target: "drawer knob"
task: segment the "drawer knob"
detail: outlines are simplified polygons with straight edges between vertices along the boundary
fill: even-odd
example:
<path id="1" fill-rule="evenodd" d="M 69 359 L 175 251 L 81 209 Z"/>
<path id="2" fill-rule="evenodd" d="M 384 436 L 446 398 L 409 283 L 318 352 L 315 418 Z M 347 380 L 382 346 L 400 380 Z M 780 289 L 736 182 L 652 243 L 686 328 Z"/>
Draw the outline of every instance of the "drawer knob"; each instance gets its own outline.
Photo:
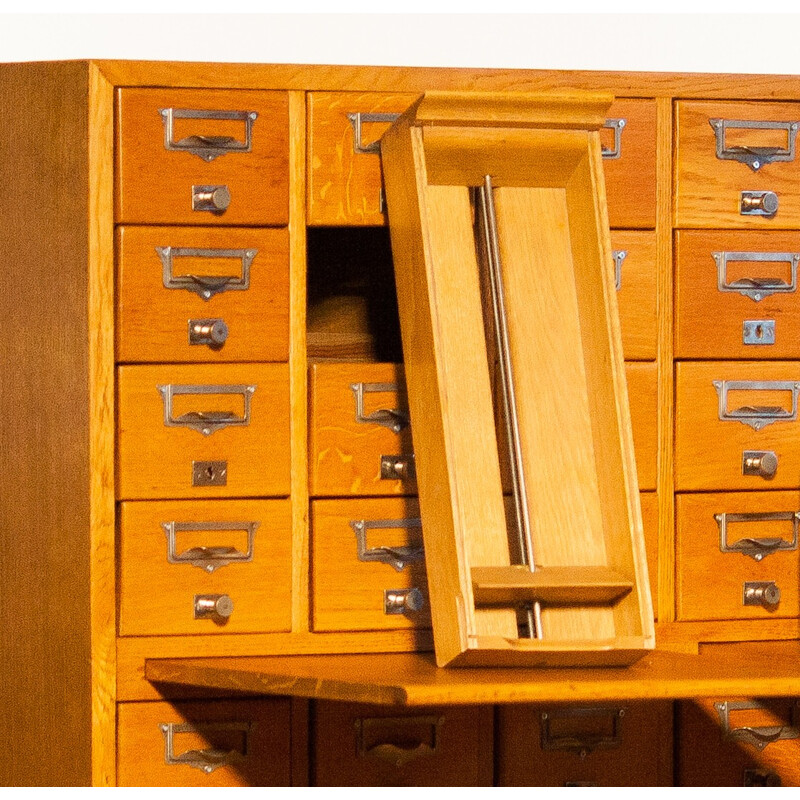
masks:
<path id="1" fill-rule="evenodd" d="M 745 582 L 743 592 L 743 605 L 748 606 L 754 606 L 759 605 L 767 609 L 773 608 L 779 604 L 781 595 L 781 591 L 774 581 L 754 581 L 752 582 Z"/>
<path id="2" fill-rule="evenodd" d="M 192 186 L 192 209 L 195 211 L 209 211 L 213 213 L 222 213 L 229 207 L 231 200 L 231 195 L 227 186 L 223 185 L 216 186 L 213 185 L 209 186 Z"/>
<path id="3" fill-rule="evenodd" d="M 226 594 L 219 595 L 215 594 L 209 594 L 207 595 L 196 595 L 194 599 L 195 619 L 205 619 L 210 618 L 225 621 L 233 614 L 234 606 L 232 599 Z"/>
<path id="4" fill-rule="evenodd" d="M 778 465 L 778 459 L 776 454 L 772 451 L 744 451 L 742 461 L 742 474 L 749 476 L 758 476 L 766 479 L 770 479 L 774 477 L 777 471 Z"/>
<path id="5" fill-rule="evenodd" d="M 189 345 L 207 345 L 213 348 L 218 348 L 222 346 L 228 338 L 229 332 L 228 326 L 223 319 L 197 319 L 189 321 Z"/>
<path id="6" fill-rule="evenodd" d="M 402 614 L 409 612 L 416 612 L 422 610 L 425 604 L 424 596 L 419 588 L 414 587 L 410 589 L 395 589 L 385 590 L 384 595 L 384 604 L 385 614 L 389 615 Z"/>
<path id="7" fill-rule="evenodd" d="M 779 203 L 777 193 L 770 191 L 742 191 L 741 196 L 740 214 L 749 215 L 774 216 L 777 212 Z"/>

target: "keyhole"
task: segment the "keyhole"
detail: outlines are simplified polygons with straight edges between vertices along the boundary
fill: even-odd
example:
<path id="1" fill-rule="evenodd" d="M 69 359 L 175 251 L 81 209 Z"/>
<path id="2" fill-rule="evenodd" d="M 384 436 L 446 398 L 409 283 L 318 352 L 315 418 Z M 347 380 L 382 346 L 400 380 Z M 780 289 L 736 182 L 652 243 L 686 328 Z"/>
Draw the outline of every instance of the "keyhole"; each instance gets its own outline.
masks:
<path id="1" fill-rule="evenodd" d="M 758 324 L 755 329 L 756 338 L 761 339 L 763 338 L 763 326 L 760 324 Z"/>
<path id="2" fill-rule="evenodd" d="M 215 471 L 213 467 L 210 466 L 206 468 L 205 473 L 207 479 L 209 480 L 213 480 L 215 475 Z"/>

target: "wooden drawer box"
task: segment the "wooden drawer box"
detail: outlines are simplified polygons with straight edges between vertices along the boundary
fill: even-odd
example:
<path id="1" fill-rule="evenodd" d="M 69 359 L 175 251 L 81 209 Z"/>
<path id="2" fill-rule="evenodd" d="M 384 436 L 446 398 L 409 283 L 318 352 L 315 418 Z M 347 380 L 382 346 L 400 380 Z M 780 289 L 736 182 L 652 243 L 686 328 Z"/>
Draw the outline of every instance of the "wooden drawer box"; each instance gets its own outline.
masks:
<path id="1" fill-rule="evenodd" d="M 194 501 L 129 502 L 120 504 L 120 636 L 287 631 L 291 628 L 291 527 L 289 502 L 285 500 Z M 227 616 L 214 613 L 198 616 L 195 607 L 198 596 L 229 596 L 234 610 Z"/>
<path id="2" fill-rule="evenodd" d="M 288 366 L 277 364 L 233 364 L 221 365 L 126 366 L 118 368 L 118 499 L 285 496 L 289 494 L 289 419 Z"/>
<path id="3" fill-rule="evenodd" d="M 676 237 L 676 317 L 675 346 L 677 358 L 736 359 L 779 358 L 800 359 L 800 298 L 797 293 L 797 271 L 800 260 L 800 232 L 718 231 L 678 231 Z"/>
<path id="4" fill-rule="evenodd" d="M 291 781 L 290 763 L 291 741 L 289 700 L 284 698 L 185 702 L 173 704 L 162 702 L 124 703 L 118 705 L 118 786 L 151 786 L 218 787 L 241 786 L 288 786 Z"/>
<path id="5" fill-rule="evenodd" d="M 675 464 L 677 490 L 712 490 L 790 488 L 800 486 L 800 421 L 796 420 L 800 385 L 800 362 L 699 362 L 676 364 L 676 441 Z"/>
<path id="6" fill-rule="evenodd" d="M 286 225 L 288 220 L 288 97 L 284 92 L 126 88 L 119 90 L 117 102 L 117 162 L 116 209 L 117 223 L 141 223 L 256 225 Z M 228 190 L 230 204 L 218 210 L 194 209 L 196 192 L 211 192 L 220 186 Z M 214 197 L 218 205 L 226 205 L 219 191 Z"/>
<path id="7" fill-rule="evenodd" d="M 116 332 L 117 360 L 123 362 L 169 362 L 288 361 L 288 329 L 289 259 L 288 232 L 284 229 L 193 228 L 125 226 L 117 229 L 117 299 Z M 226 331 L 219 330 L 219 321 L 211 336 L 201 328 L 220 320 Z"/>
<path id="8" fill-rule="evenodd" d="M 313 611 L 312 618 L 314 631 L 374 630 L 430 627 L 422 536 L 418 502 L 415 498 L 390 498 L 374 499 L 314 500 L 311 509 Z M 398 606 L 399 594 L 416 589 L 408 601 L 419 610 Z"/>
<path id="9" fill-rule="evenodd" d="M 311 735 L 314 755 L 313 786 L 491 786 L 493 769 L 493 710 L 491 706 L 450 706 L 446 708 L 421 707 L 411 710 L 342 703 L 317 702 L 314 709 Z"/>
<path id="10" fill-rule="evenodd" d="M 598 706 L 558 706 L 512 705 L 500 707 L 497 745 L 498 783 L 503 786 L 672 786 L 672 707 L 668 702 L 627 702 L 618 704 Z"/>
<path id="11" fill-rule="evenodd" d="M 308 108 L 309 147 L 308 152 L 309 189 L 308 194 L 308 219 L 310 225 L 385 225 L 381 189 L 382 179 L 379 153 L 375 145 L 391 122 L 385 115 L 404 112 L 420 94 L 314 92 L 309 95 Z M 610 119 L 625 121 L 620 125 L 611 125 L 603 131 L 604 163 L 610 225 L 616 228 L 651 228 L 655 227 L 656 147 L 656 105 L 654 101 L 621 99 L 614 102 L 609 111 Z M 361 136 L 357 138 L 355 114 L 361 114 Z M 383 121 L 369 121 L 370 115 L 383 116 Z"/>
<path id="12" fill-rule="evenodd" d="M 655 360 L 657 353 L 657 319 L 656 304 L 657 290 L 656 245 L 655 233 L 650 231 L 615 231 L 611 233 L 612 247 L 620 261 L 617 273 L 618 301 L 624 356 L 628 361 Z"/>
<path id="13" fill-rule="evenodd" d="M 798 701 L 790 698 L 752 698 L 727 700 L 723 698 L 680 703 L 678 721 L 680 733 L 677 748 L 677 784 L 681 786 L 757 787 L 762 786 L 800 786 L 800 761 L 798 757 Z"/>
<path id="14" fill-rule="evenodd" d="M 790 129 L 791 124 L 800 123 L 800 103 L 776 103 L 679 101 L 677 105 L 676 210 L 678 227 L 800 228 L 800 163 L 794 155 L 797 127 Z M 742 213 L 742 192 L 758 193 L 771 192 L 777 196 L 777 211 L 769 215 Z M 763 207 L 768 212 L 773 211 L 768 202 Z M 778 160 L 766 163 L 778 153 Z"/>
<path id="15" fill-rule="evenodd" d="M 800 566 L 797 537 L 800 514 L 800 500 L 796 491 L 685 494 L 677 495 L 676 512 L 677 615 L 679 620 L 762 619 L 797 616 L 800 612 L 798 600 L 798 577 Z M 774 595 L 759 595 L 757 589 L 773 582 L 779 591 L 776 603 Z M 752 590 L 748 601 L 748 584 Z"/>

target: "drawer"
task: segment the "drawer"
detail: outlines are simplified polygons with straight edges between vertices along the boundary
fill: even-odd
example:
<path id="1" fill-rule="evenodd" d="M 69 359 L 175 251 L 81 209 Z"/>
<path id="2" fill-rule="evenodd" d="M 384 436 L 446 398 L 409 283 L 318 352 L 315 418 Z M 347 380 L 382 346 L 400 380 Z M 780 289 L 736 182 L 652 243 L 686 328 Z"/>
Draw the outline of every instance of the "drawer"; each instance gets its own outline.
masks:
<path id="1" fill-rule="evenodd" d="M 402 113 L 418 98 L 419 94 L 315 92 L 309 95 L 308 108 L 309 152 L 308 159 L 309 182 L 308 219 L 311 225 L 379 225 L 387 222 L 383 211 L 380 157 L 375 144 L 391 123 L 391 115 Z M 609 119 L 624 120 L 623 126 L 609 124 L 602 132 L 606 187 L 611 228 L 651 228 L 655 226 L 656 150 L 656 103 L 650 100 L 616 100 L 609 110 Z M 360 137 L 357 132 L 355 114 L 360 114 Z"/>
<path id="2" fill-rule="evenodd" d="M 654 231 L 616 231 L 611 231 L 611 240 L 617 266 L 618 301 L 624 356 L 628 360 L 655 360 L 657 355 L 657 273 L 656 240 Z"/>
<path id="3" fill-rule="evenodd" d="M 798 391 L 800 387 L 800 362 L 699 362 L 676 364 L 676 442 L 675 465 L 677 490 L 703 490 L 791 488 L 800 486 L 800 423 L 797 419 Z"/>
<path id="4" fill-rule="evenodd" d="M 678 231 L 676 238 L 676 357 L 681 358 L 753 359 L 760 358 L 800 358 L 800 300 L 797 293 L 797 268 L 800 261 L 800 233 L 771 231 L 716 231 Z"/>
<path id="5" fill-rule="evenodd" d="M 800 501 L 797 491 L 686 494 L 678 495 L 676 505 L 677 614 L 679 620 L 700 620 L 761 619 L 796 616 L 800 611 L 798 600 L 798 571 L 800 564 L 797 547 L 798 526 L 800 517 Z M 758 591 L 773 583 L 779 591 L 778 598 Z"/>
<path id="6" fill-rule="evenodd" d="M 658 553 L 659 519 L 658 497 L 655 492 L 640 492 L 640 498 L 645 546 L 650 588 L 654 609 L 657 617 L 658 601 Z"/>
<path id="7" fill-rule="evenodd" d="M 311 507 L 313 614 L 312 619 L 314 631 L 376 630 L 430 627 L 430 620 L 418 501 L 414 498 L 315 500 Z M 401 605 L 402 596 L 410 592 L 408 606 Z"/>
<path id="8" fill-rule="evenodd" d="M 638 481 L 640 490 L 655 490 L 657 480 L 658 424 L 658 398 L 657 365 L 652 363 L 625 363 L 625 370 L 629 399 Z"/>
<path id="9" fill-rule="evenodd" d="M 730 699 L 720 698 L 678 703 L 680 736 L 677 742 L 677 786 L 721 787 L 800 786 L 800 762 L 797 757 L 798 705 L 798 700 L 790 698 L 760 698 Z"/>
<path id="10" fill-rule="evenodd" d="M 794 154 L 797 130 L 790 127 L 800 120 L 800 103 L 713 102 L 679 101 L 677 105 L 676 212 L 677 227 L 728 228 L 800 228 L 800 165 Z M 742 213 L 742 192 L 760 194 L 770 192 L 777 196 L 777 211 L 768 216 L 760 212 L 771 212 L 769 198 L 763 208 L 756 203 L 756 213 Z"/>
<path id="11" fill-rule="evenodd" d="M 626 702 L 618 704 L 567 706 L 511 705 L 500 706 L 497 745 L 498 785 L 507 786 L 672 786 L 672 708 L 669 702 Z"/>
<path id="12" fill-rule="evenodd" d="M 175 501 L 124 502 L 120 506 L 120 631 L 121 636 L 288 631 L 291 627 L 291 527 L 289 500 Z M 197 609 L 198 599 L 210 607 L 205 612 Z M 233 611 L 225 607 L 227 597 L 232 601 Z"/>
<path id="13" fill-rule="evenodd" d="M 493 778 L 493 710 L 491 706 L 455 706 L 406 709 L 319 701 L 314 708 L 311 736 L 314 761 L 312 785 L 325 786 L 491 786 Z"/>
<path id="14" fill-rule="evenodd" d="M 279 364 L 233 364 L 229 365 L 183 365 L 127 366 L 118 368 L 118 499 L 284 496 L 289 495 L 289 410 L 288 365 Z"/>
<path id="15" fill-rule="evenodd" d="M 117 708 L 118 782 L 119 786 L 182 786 L 186 787 L 271 786 L 289 786 L 291 781 L 290 764 L 291 744 L 289 699 L 250 699 L 244 700 L 201 701 L 170 704 L 163 702 L 120 703 Z"/>
<path id="16" fill-rule="evenodd" d="M 288 95 L 281 92 L 191 89 L 149 89 L 127 88 L 119 90 L 117 108 L 117 223 L 144 223 L 254 225 L 284 225 L 288 223 Z M 207 194 L 205 207 L 196 208 L 195 196 Z"/>
<path id="17" fill-rule="evenodd" d="M 117 359 L 122 362 L 169 362 L 288 361 L 289 328 L 289 251 L 287 229 L 125 227 L 117 230 Z"/>
<path id="18" fill-rule="evenodd" d="M 312 496 L 416 494 L 416 482 L 412 479 L 391 479 L 399 458 L 414 466 L 410 459 L 413 453 L 402 365 L 361 363 L 357 364 L 314 364 L 310 370 L 310 476 Z"/>

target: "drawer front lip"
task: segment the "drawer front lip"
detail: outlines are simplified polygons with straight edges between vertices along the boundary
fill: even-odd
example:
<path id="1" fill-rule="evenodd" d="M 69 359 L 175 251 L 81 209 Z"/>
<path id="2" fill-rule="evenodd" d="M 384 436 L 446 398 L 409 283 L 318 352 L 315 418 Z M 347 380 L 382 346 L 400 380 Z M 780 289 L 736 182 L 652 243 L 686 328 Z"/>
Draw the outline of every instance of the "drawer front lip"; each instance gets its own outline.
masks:
<path id="1" fill-rule="evenodd" d="M 288 366 L 283 364 L 249 364 L 130 366 L 118 367 L 118 499 L 160 499 L 289 496 L 289 411 Z M 223 428 L 207 435 L 183 425 L 171 427 L 165 425 L 165 403 L 158 386 L 256 386 L 250 398 L 250 423 Z M 193 486 L 193 462 L 227 462 L 226 485 Z M 219 409 L 202 406 L 202 411 L 215 411 Z"/>
<path id="2" fill-rule="evenodd" d="M 309 148 L 308 162 L 309 176 L 308 213 L 310 225 L 378 225 L 387 223 L 380 204 L 381 176 L 380 158 L 376 153 L 354 153 L 354 131 L 348 113 L 402 113 L 418 98 L 416 94 L 313 92 L 309 96 L 308 112 Z M 654 100 L 618 99 L 609 108 L 608 117 L 626 119 L 621 134 L 620 158 L 603 160 L 611 228 L 655 228 L 656 199 L 656 104 Z M 364 126 L 364 141 L 374 141 L 389 126 L 388 122 Z M 604 146 L 613 147 L 614 136 L 611 131 L 603 131 Z"/>
<path id="3" fill-rule="evenodd" d="M 758 560 L 741 552 L 721 552 L 720 529 L 715 514 L 742 514 L 800 511 L 797 492 L 773 492 L 750 492 L 679 494 L 676 498 L 677 617 L 679 621 L 707 620 L 766 619 L 797 616 L 800 611 L 798 599 L 797 577 L 800 560 L 797 549 L 777 551 Z M 744 583 L 775 581 L 781 593 L 780 601 L 772 610 L 758 605 L 742 605 Z M 744 537 L 776 536 L 776 526 L 760 529 L 757 521 L 728 526 L 726 546 Z M 791 540 L 792 525 L 791 521 L 781 524 L 779 536 Z"/>
<path id="4" fill-rule="evenodd" d="M 271 632 L 291 630 L 291 530 L 289 500 L 215 500 L 210 501 L 162 501 L 124 502 L 120 504 L 120 597 L 119 630 L 121 636 Z M 235 547 L 238 553 L 247 554 L 246 534 L 240 529 L 245 522 L 258 524 L 253 537 L 252 560 L 230 563 L 210 571 L 188 563 L 170 563 L 168 559 L 168 538 L 164 526 L 172 523 L 235 523 L 236 532 L 189 532 L 175 535 L 176 555 L 192 547 Z M 194 600 L 196 595 L 229 595 L 235 608 L 227 621 L 194 618 Z"/>
<path id="5" fill-rule="evenodd" d="M 419 505 L 415 498 L 360 498 L 336 500 L 315 500 L 311 506 L 312 576 L 312 627 L 314 631 L 385 630 L 411 628 L 429 628 L 431 624 L 427 598 L 427 584 L 424 561 L 416 561 L 399 570 L 389 563 L 359 561 L 356 533 L 351 524 L 360 520 L 373 521 L 419 520 Z M 422 546 L 422 533 L 418 524 L 406 529 L 388 526 L 384 528 L 367 530 L 366 548 Z M 421 611 L 407 614 L 386 614 L 384 604 L 386 590 L 403 590 L 419 588 L 426 604 Z"/>
<path id="6" fill-rule="evenodd" d="M 800 293 L 792 285 L 791 262 L 760 264 L 753 262 L 730 261 L 725 267 L 725 258 L 721 255 L 723 283 L 741 284 L 745 278 L 773 277 L 786 284 L 790 291 L 776 292 L 757 301 L 737 291 L 722 291 L 718 288 L 720 269 L 714 257 L 714 253 L 800 254 L 800 233 L 751 231 L 745 232 L 717 230 L 713 231 L 678 231 L 676 241 L 676 318 L 675 339 L 676 357 L 690 359 L 800 359 Z M 744 325 L 747 320 L 767 320 L 774 322 L 775 344 L 749 345 L 743 343 Z"/>
<path id="7" fill-rule="evenodd" d="M 118 125 L 117 140 L 117 222 L 132 223 L 203 225 L 284 225 L 288 223 L 288 99 L 287 93 L 246 90 L 164 89 L 127 89 L 119 89 L 117 104 Z M 252 147 L 250 152 L 230 152 L 209 162 L 189 152 L 170 151 L 165 146 L 165 132 L 160 109 L 185 109 L 254 111 L 259 115 L 252 126 Z M 227 186 L 231 197 L 229 208 L 218 214 L 192 210 L 192 186 Z M 201 136 L 210 122 L 193 119 L 190 128 Z M 239 138 L 238 127 L 234 138 Z"/>
<path id="8" fill-rule="evenodd" d="M 778 420 L 758 430 L 737 420 L 719 420 L 719 397 L 713 381 L 800 382 L 800 363 L 796 362 L 683 362 L 676 365 L 675 417 L 676 423 L 675 476 L 677 491 L 714 490 L 760 490 L 797 488 L 800 482 L 800 420 L 788 421 Z M 743 455 L 745 451 L 774 452 L 778 459 L 778 470 L 771 479 L 743 474 Z M 785 391 L 786 409 L 790 408 L 789 392 Z"/>
<path id="9" fill-rule="evenodd" d="M 162 702 L 120 703 L 117 708 L 118 786 L 286 786 L 290 784 L 291 722 L 291 703 L 286 698 L 250 699 L 245 700 L 220 700 L 170 703 Z M 243 728 L 236 738 L 246 739 L 248 753 L 231 766 L 224 765 L 207 772 L 184 763 L 166 764 L 165 739 L 161 725 L 205 726 L 228 725 L 232 723 Z M 210 744 L 195 734 L 177 732 L 173 737 L 173 755 L 179 757 L 191 749 L 203 750 Z"/>
<path id="10" fill-rule="evenodd" d="M 162 362 L 288 361 L 289 317 L 288 232 L 284 229 L 226 229 L 123 226 L 117 230 L 117 360 L 125 363 Z M 163 265 L 156 247 L 173 247 L 199 249 L 258 251 L 249 266 L 249 285 L 246 290 L 222 291 L 205 300 L 194 291 L 165 287 Z M 222 318 L 229 331 L 227 340 L 218 348 L 189 344 L 189 319 Z M 241 266 L 235 259 L 221 258 L 219 272 L 233 276 L 240 274 Z M 186 269 L 175 259 L 175 274 L 184 275 Z"/>
<path id="11" fill-rule="evenodd" d="M 744 163 L 717 157 L 716 134 L 709 121 L 715 119 L 783 122 L 800 121 L 800 103 L 715 102 L 679 101 L 677 105 L 676 227 L 775 229 L 800 227 L 800 189 L 797 184 L 798 152 L 793 161 L 771 163 L 754 170 Z M 778 194 L 779 208 L 774 217 L 742 215 L 739 210 L 741 191 L 772 191 Z M 729 143 L 758 142 L 762 132 L 742 130 Z"/>

